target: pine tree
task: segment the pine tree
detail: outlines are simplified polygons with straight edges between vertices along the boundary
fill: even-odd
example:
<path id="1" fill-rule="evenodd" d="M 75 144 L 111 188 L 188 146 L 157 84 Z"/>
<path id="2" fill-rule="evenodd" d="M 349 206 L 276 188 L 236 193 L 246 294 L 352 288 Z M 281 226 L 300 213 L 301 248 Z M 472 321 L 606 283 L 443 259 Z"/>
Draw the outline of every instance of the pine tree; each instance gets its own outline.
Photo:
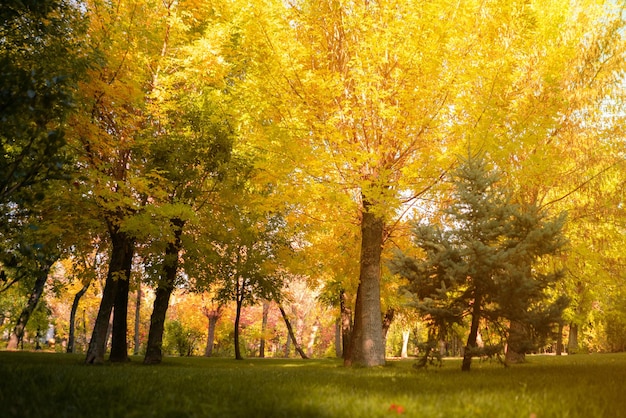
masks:
<path id="1" fill-rule="evenodd" d="M 549 300 L 548 291 L 561 277 L 560 272 L 545 273 L 538 267 L 542 258 L 557 253 L 566 244 L 561 231 L 566 217 L 562 214 L 553 219 L 548 219 L 548 214 L 535 206 L 514 204 L 507 189 L 501 183 L 502 175 L 496 168 L 490 168 L 482 155 L 464 159 L 449 180 L 453 187 L 451 205 L 444 211 L 440 224 L 416 222 L 413 228 L 413 242 L 422 252 L 423 258 L 398 252 L 391 263 L 391 270 L 409 280 L 408 290 L 417 296 L 419 309 L 435 327 L 444 328 L 454 323 L 462 323 L 467 316 L 472 320 L 465 349 L 462 370 L 469 371 L 472 357 L 476 352 L 479 327 L 482 322 L 494 324 L 496 329 L 502 329 L 506 323 L 517 323 L 538 330 L 545 330 L 545 325 L 559 317 L 564 305 L 564 299 Z"/>

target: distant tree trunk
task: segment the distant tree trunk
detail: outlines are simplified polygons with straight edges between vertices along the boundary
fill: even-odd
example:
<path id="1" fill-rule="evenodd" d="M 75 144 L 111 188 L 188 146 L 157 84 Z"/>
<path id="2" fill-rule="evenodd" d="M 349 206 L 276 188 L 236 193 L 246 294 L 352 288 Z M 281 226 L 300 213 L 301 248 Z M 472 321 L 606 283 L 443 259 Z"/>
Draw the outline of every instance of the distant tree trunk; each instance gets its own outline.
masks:
<path id="1" fill-rule="evenodd" d="M 309 338 L 309 342 L 307 346 L 307 357 L 313 357 L 313 351 L 317 334 L 319 330 L 320 324 L 319 318 L 316 318 L 316 320 L 313 325 L 311 331 Z"/>
<path id="2" fill-rule="evenodd" d="M 204 356 L 211 358 L 214 344 L 214 342 L 216 325 L 221 313 L 221 304 L 215 309 L 211 310 L 205 309 L 205 315 L 208 319 L 208 327 L 207 338 Z"/>
<path id="3" fill-rule="evenodd" d="M 285 358 L 289 358 L 291 349 L 291 343 L 292 339 L 290 334 L 288 333 L 285 344 L 284 349 L 284 356 Z"/>
<path id="4" fill-rule="evenodd" d="M 577 324 L 571 322 L 569 326 L 569 332 L 568 345 L 567 350 L 569 355 L 576 354 L 578 353 L 579 346 L 578 345 L 578 334 L 579 328 Z"/>
<path id="5" fill-rule="evenodd" d="M 150 323 L 150 327 L 144 360 L 144 364 L 159 364 L 162 360 L 162 349 L 165 319 L 169 304 L 170 296 L 174 289 L 179 261 L 179 254 L 182 247 L 181 237 L 185 221 L 174 217 L 170 221 L 174 237 L 174 241 L 168 243 L 166 247 L 163 268 L 163 275 L 157 286 Z"/>
<path id="6" fill-rule="evenodd" d="M 343 288 L 340 292 L 340 311 L 341 319 L 342 341 L 342 357 L 345 359 L 349 350 L 350 340 L 351 342 L 352 324 L 352 313 L 349 307 L 348 299 L 346 294 Z"/>
<path id="7" fill-rule="evenodd" d="M 110 222 L 108 224 L 112 247 L 107 276 L 100 305 L 90 340 L 85 362 L 88 364 L 99 364 L 104 362 L 109 322 L 114 305 L 117 299 L 118 284 L 123 281 L 128 280 L 134 252 L 134 240 L 124 232 L 120 231 L 119 227 Z M 124 330 L 118 327 L 116 332 L 121 332 Z M 115 337 L 119 342 L 119 336 Z M 120 305 L 119 310 L 123 309 Z"/>
<path id="8" fill-rule="evenodd" d="M 392 308 L 388 308 L 383 318 L 382 327 L 383 325 L 383 340 L 385 348 L 385 352 L 386 352 L 387 340 L 387 335 L 394 318 L 395 314 L 395 310 Z"/>
<path id="9" fill-rule="evenodd" d="M 558 356 L 562 355 L 564 347 L 563 344 L 563 332 L 564 326 L 563 321 L 559 321 L 558 327 L 558 331 L 556 345 L 556 355 Z"/>
<path id="10" fill-rule="evenodd" d="M 408 356 L 408 345 L 410 334 L 410 330 L 403 330 L 402 333 L 403 340 L 401 354 L 401 358 L 407 358 Z"/>
<path id="11" fill-rule="evenodd" d="M 335 322 L 335 354 L 337 358 L 341 358 L 343 353 L 342 351 L 341 326 L 341 319 L 337 318 Z"/>
<path id="12" fill-rule="evenodd" d="M 140 330 L 141 310 L 142 295 L 141 282 L 139 279 L 137 282 L 137 287 L 135 309 L 134 332 L 134 355 L 139 355 L 140 351 L 140 341 L 139 334 Z"/>
<path id="13" fill-rule="evenodd" d="M 481 311 L 482 297 L 479 295 L 477 295 L 474 300 L 472 308 L 472 315 L 470 331 L 466 345 L 464 351 L 462 366 L 462 371 L 470 371 L 473 352 L 477 347 L 478 332 L 479 324 L 481 317 Z"/>
<path id="14" fill-rule="evenodd" d="M 264 300 L 263 303 L 261 334 L 260 344 L 259 351 L 259 357 L 264 359 L 265 355 L 265 334 L 267 326 L 269 310 L 270 305 L 268 301 Z"/>
<path id="15" fill-rule="evenodd" d="M 380 296 L 381 255 L 382 251 L 384 222 L 381 216 L 370 211 L 371 206 L 363 196 L 363 207 L 361 225 L 361 242 L 360 273 L 355 306 L 354 323 L 349 349 L 344 361 L 345 366 L 358 365 L 370 367 L 385 364 L 385 350 L 383 338 Z"/>
<path id="16" fill-rule="evenodd" d="M 42 265 L 41 270 L 37 271 L 37 274 L 34 286 L 26 305 L 22 311 L 12 332 L 6 349 L 13 350 L 17 350 L 19 343 L 23 341 L 24 330 L 42 295 L 49 272 L 53 262 Z"/>
<path id="17" fill-rule="evenodd" d="M 516 321 L 511 321 L 509 327 L 509 334 L 507 343 L 507 347 L 505 355 L 505 362 L 508 364 L 523 363 L 525 360 L 525 350 L 529 336 L 526 328 L 523 323 Z"/>
<path id="18" fill-rule="evenodd" d="M 75 353 L 75 335 L 76 319 L 76 315 L 79 303 L 81 298 L 87 291 L 91 283 L 91 279 L 83 285 L 83 286 L 75 295 L 72 305 L 70 314 L 69 327 L 69 334 L 67 347 L 66 352 L 69 353 Z"/>
<path id="19" fill-rule="evenodd" d="M 307 355 L 303 351 L 297 340 L 290 322 L 282 305 L 279 305 L 279 309 L 284 320 L 287 328 L 288 332 L 290 338 L 293 343 L 296 350 L 298 352 L 302 359 L 308 359 Z"/>
<path id="20" fill-rule="evenodd" d="M 241 313 L 243 302 L 243 298 L 238 295 L 236 302 L 236 313 L 234 329 L 234 335 L 235 357 L 236 360 L 243 360 L 243 357 L 241 353 L 240 346 L 239 335 L 240 321 Z"/>

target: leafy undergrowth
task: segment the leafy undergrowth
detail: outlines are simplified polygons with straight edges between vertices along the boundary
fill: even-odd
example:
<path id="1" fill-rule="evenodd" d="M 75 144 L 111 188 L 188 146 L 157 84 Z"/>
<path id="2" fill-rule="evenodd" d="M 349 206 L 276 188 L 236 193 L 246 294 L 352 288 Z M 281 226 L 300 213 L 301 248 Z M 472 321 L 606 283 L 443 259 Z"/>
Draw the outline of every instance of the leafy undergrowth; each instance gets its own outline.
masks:
<path id="1" fill-rule="evenodd" d="M 306 360 L 249 359 L 243 361 L 201 358 L 167 358 L 160 366 L 143 366 L 139 357 L 127 364 L 82 365 L 83 356 L 46 353 L 0 352 L 0 417 L 168 417 L 407 417 L 608 417 L 623 416 L 626 406 L 623 384 L 626 374 L 626 354 L 562 356 L 530 356 L 526 364 L 504 368 L 496 363 L 473 363 L 471 373 L 461 373 L 459 360 L 446 360 L 441 368 L 414 370 L 412 361 L 390 361 L 387 367 L 345 369 L 338 360 Z"/>

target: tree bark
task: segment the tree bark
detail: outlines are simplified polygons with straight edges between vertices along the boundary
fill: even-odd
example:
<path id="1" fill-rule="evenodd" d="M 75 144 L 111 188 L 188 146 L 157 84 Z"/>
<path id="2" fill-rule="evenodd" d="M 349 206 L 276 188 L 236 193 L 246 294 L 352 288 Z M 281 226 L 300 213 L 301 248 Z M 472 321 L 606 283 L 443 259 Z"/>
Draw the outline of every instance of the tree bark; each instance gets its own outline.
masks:
<path id="1" fill-rule="evenodd" d="M 20 315 L 8 342 L 7 349 L 12 350 L 17 350 L 18 346 L 23 338 L 25 328 L 43 293 L 50 269 L 53 263 L 45 264 L 42 269 L 38 271 L 34 286 L 26 305 Z"/>
<path id="2" fill-rule="evenodd" d="M 382 326 L 383 332 L 383 339 L 385 350 L 386 353 L 387 338 L 387 335 L 390 327 L 393 321 L 395 314 L 395 310 L 392 308 L 388 308 L 383 318 Z"/>
<path id="3" fill-rule="evenodd" d="M 71 310 L 69 324 L 69 334 L 67 347 L 66 352 L 69 353 L 75 353 L 75 337 L 76 319 L 76 315 L 79 303 L 81 298 L 87 291 L 91 283 L 90 279 L 75 295 L 72 305 Z"/>
<path id="4" fill-rule="evenodd" d="M 137 283 L 136 301 L 135 305 L 134 336 L 134 352 L 133 350 L 134 355 L 139 355 L 140 351 L 140 341 L 139 334 L 140 330 L 141 310 L 142 295 L 141 282 L 139 279 Z"/>
<path id="5" fill-rule="evenodd" d="M 408 344 L 410 335 L 410 331 L 408 330 L 403 330 L 402 333 L 402 337 L 403 341 L 402 343 L 401 358 L 407 358 L 408 356 Z"/>
<path id="6" fill-rule="evenodd" d="M 236 360 L 244 360 L 240 350 L 239 331 L 240 323 L 241 311 L 243 303 L 243 298 L 238 295 L 236 302 L 236 313 L 234 329 L 234 335 L 235 357 Z"/>
<path id="7" fill-rule="evenodd" d="M 337 318 L 335 322 L 335 354 L 337 358 L 342 358 L 343 353 L 342 348 L 341 327 L 341 318 Z"/>
<path id="8" fill-rule="evenodd" d="M 216 325 L 220 315 L 221 307 L 216 308 L 218 309 L 213 310 L 206 314 L 208 321 L 208 327 L 207 340 L 205 350 L 205 356 L 211 358 L 214 344 L 214 342 Z"/>
<path id="9" fill-rule="evenodd" d="M 525 360 L 525 348 L 528 337 L 528 333 L 524 324 L 518 321 L 511 321 L 509 328 L 509 333 L 505 358 L 505 362 L 508 364 L 523 363 Z"/>
<path id="10" fill-rule="evenodd" d="M 261 335 L 259 350 L 259 357 L 264 359 L 265 355 L 265 334 L 267 326 L 269 310 L 270 305 L 268 301 L 264 300 L 263 303 Z"/>
<path id="11" fill-rule="evenodd" d="M 347 296 L 342 288 L 340 295 L 340 306 L 341 324 L 342 344 L 341 355 L 344 360 L 347 355 L 349 348 L 351 338 L 352 326 L 352 313 L 348 305 Z"/>
<path id="12" fill-rule="evenodd" d="M 578 325 L 572 322 L 571 322 L 569 326 L 569 333 L 567 351 L 569 355 L 577 354 L 579 349 L 578 344 Z"/>
<path id="13" fill-rule="evenodd" d="M 564 348 L 563 343 L 563 331 L 564 325 L 562 320 L 560 320 L 558 326 L 558 331 L 556 345 L 556 354 L 557 356 L 561 356 L 563 352 Z"/>
<path id="14" fill-rule="evenodd" d="M 477 295 L 474 300 L 472 310 L 472 316 L 470 332 L 468 338 L 467 343 L 465 347 L 462 365 L 462 371 L 470 371 L 473 352 L 474 349 L 477 348 L 478 330 L 481 317 L 481 309 L 482 299 L 481 295 Z"/>
<path id="15" fill-rule="evenodd" d="M 163 275 L 157 286 L 150 323 L 150 327 L 144 360 L 144 364 L 159 364 L 162 360 L 162 349 L 165 319 L 168 308 L 171 295 L 174 289 L 179 261 L 179 255 L 182 245 L 181 237 L 185 221 L 177 218 L 170 219 L 172 230 L 174 234 L 174 239 L 166 246 L 163 269 Z"/>
<path id="16" fill-rule="evenodd" d="M 127 339 L 128 329 L 128 311 L 129 289 L 129 280 L 132 261 L 132 255 L 127 261 L 125 258 L 125 264 L 128 263 L 128 266 L 124 265 L 125 271 L 125 278 L 118 280 L 118 284 L 113 311 L 112 335 L 111 342 L 111 350 L 109 358 L 110 362 L 124 362 L 129 361 L 128 352 L 128 343 Z"/>
<path id="17" fill-rule="evenodd" d="M 381 259 L 384 222 L 382 217 L 370 211 L 370 206 L 364 199 L 361 226 L 362 235 L 361 240 L 360 274 L 355 307 L 354 323 L 349 350 L 343 361 L 346 366 L 359 365 L 368 367 L 385 365 L 385 349 L 384 345 L 381 313 L 380 292 Z"/>
<path id="18" fill-rule="evenodd" d="M 108 271 L 102 298 L 97 316 L 92 333 L 85 362 L 88 364 L 100 364 L 104 362 L 107 338 L 107 332 L 112 311 L 117 298 L 118 284 L 123 281 L 128 279 L 134 251 L 134 240 L 127 234 L 119 230 L 119 226 L 114 225 L 109 221 L 109 231 L 111 239 L 112 247 Z M 123 330 L 118 327 L 115 331 L 122 332 Z M 119 334 L 116 338 L 119 340 Z"/>
<path id="19" fill-rule="evenodd" d="M 293 343 L 297 352 L 298 352 L 302 359 L 309 359 L 306 355 L 298 342 L 295 335 L 291 324 L 282 305 L 279 305 L 279 309 L 284 320 L 287 328 L 290 339 Z"/>

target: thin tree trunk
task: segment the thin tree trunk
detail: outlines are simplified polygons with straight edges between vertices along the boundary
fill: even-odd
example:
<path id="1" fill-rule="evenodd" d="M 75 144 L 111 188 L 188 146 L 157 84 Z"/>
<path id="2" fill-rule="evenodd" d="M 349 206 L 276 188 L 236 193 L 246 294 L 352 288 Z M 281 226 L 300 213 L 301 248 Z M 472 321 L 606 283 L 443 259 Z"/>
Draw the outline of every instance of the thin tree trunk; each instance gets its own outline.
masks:
<path id="1" fill-rule="evenodd" d="M 162 360 L 162 348 L 165 320 L 170 298 L 174 288 L 178 267 L 179 252 L 182 246 L 181 237 L 185 221 L 175 218 L 170 220 L 171 225 L 174 235 L 174 240 L 167 245 L 165 252 L 163 271 L 163 276 L 159 283 L 155 293 L 155 298 L 153 306 L 153 311 L 151 316 L 150 327 L 144 360 L 144 364 L 159 364 Z"/>
<path id="2" fill-rule="evenodd" d="M 385 352 L 386 352 L 387 340 L 387 335 L 390 327 L 393 321 L 395 314 L 395 310 L 392 308 L 388 308 L 383 318 L 382 327 L 383 325 L 383 340 L 385 348 Z"/>
<path id="3" fill-rule="evenodd" d="M 384 345 L 381 313 L 380 292 L 381 258 L 383 239 L 384 220 L 381 216 L 371 212 L 369 203 L 364 199 L 361 226 L 362 237 L 361 241 L 360 274 L 355 306 L 354 323 L 349 349 L 344 361 L 345 366 L 360 365 L 369 367 L 385 365 L 385 349 Z"/>
<path id="4" fill-rule="evenodd" d="M 118 226 L 113 225 L 109 221 L 109 231 L 111 239 L 112 247 L 108 271 L 102 298 L 90 340 L 85 362 L 88 364 L 100 364 L 104 362 L 108 332 L 109 322 L 114 305 L 117 299 L 118 285 L 121 282 L 128 279 L 134 251 L 134 240 L 125 233 L 120 231 Z M 115 331 L 119 333 L 124 331 L 118 327 Z M 115 337 L 119 341 L 119 335 Z M 119 310 L 123 309 L 120 305 Z"/>
<path id="5" fill-rule="evenodd" d="M 401 358 L 407 358 L 408 356 L 408 345 L 410 334 L 410 330 L 403 330 L 402 333 L 403 342 L 402 343 Z"/>
<path id="6" fill-rule="evenodd" d="M 20 315 L 8 342 L 7 349 L 12 350 L 17 350 L 19 343 L 23 341 L 24 330 L 42 295 L 52 263 L 43 266 L 41 270 L 37 272 L 37 276 L 33 288 L 26 305 Z"/>
<path id="7" fill-rule="evenodd" d="M 243 298 L 238 295 L 236 303 L 236 313 L 234 329 L 234 335 L 235 357 L 236 360 L 243 360 L 243 356 L 241 354 L 239 336 L 239 331 L 241 311 L 243 303 Z"/>
<path id="8" fill-rule="evenodd" d="M 470 371 L 473 352 L 477 345 L 478 331 L 481 314 L 481 310 L 482 298 L 480 295 L 477 295 L 474 300 L 472 311 L 472 316 L 470 332 L 468 338 L 467 343 L 465 347 L 462 365 L 462 371 Z"/>
<path id="9" fill-rule="evenodd" d="M 75 353 L 75 337 L 76 319 L 76 315 L 79 303 L 81 298 L 87 291 L 91 283 L 90 279 L 75 295 L 72 305 L 71 310 L 69 324 L 69 334 L 67 347 L 66 352 L 69 353 Z"/>
<path id="10" fill-rule="evenodd" d="M 337 318 L 335 322 L 335 354 L 337 358 L 341 358 L 343 353 L 342 351 L 341 326 L 341 318 Z"/>
<path id="11" fill-rule="evenodd" d="M 313 324 L 311 332 L 309 338 L 309 342 L 307 346 L 307 357 L 313 357 L 313 350 L 318 331 L 319 331 L 320 324 L 319 319 L 316 319 L 315 323 Z"/>
<path id="12" fill-rule="evenodd" d="M 352 313 L 348 305 L 347 296 L 343 288 L 340 293 L 340 309 L 341 321 L 342 343 L 342 358 L 346 358 L 348 352 L 351 339 L 352 327 Z"/>
<path id="13" fill-rule="evenodd" d="M 569 326 L 569 333 L 567 350 L 569 355 L 577 354 L 578 350 L 578 329 L 579 331 L 578 325 L 572 322 Z"/>
<path id="14" fill-rule="evenodd" d="M 282 305 L 279 305 L 279 309 L 284 320 L 287 328 L 288 332 L 290 338 L 293 343 L 296 350 L 298 352 L 302 359 L 308 359 L 297 340 L 295 335 L 291 324 Z"/>
<path id="15" fill-rule="evenodd" d="M 134 335 L 134 355 L 139 355 L 140 351 L 140 339 L 139 334 L 140 330 L 141 310 L 142 295 L 141 282 L 142 281 L 138 280 L 137 285 L 136 299 L 135 308 Z"/>
<path id="16" fill-rule="evenodd" d="M 263 311 L 262 312 L 262 319 L 261 336 L 259 348 L 259 357 L 264 359 L 265 355 L 265 347 L 266 343 L 265 336 L 267 326 L 269 310 L 270 305 L 268 301 L 264 299 L 262 307 Z"/>

